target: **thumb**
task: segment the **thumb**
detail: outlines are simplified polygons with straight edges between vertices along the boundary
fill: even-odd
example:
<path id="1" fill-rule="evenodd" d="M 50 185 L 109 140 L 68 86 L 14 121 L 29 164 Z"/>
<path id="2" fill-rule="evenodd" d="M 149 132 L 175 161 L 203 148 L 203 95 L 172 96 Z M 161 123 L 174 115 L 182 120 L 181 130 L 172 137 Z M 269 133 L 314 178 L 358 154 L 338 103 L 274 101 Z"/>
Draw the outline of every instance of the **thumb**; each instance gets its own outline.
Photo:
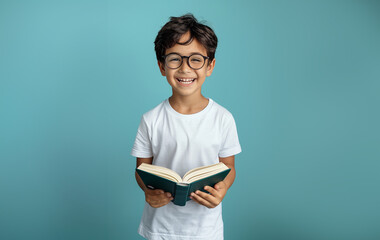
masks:
<path id="1" fill-rule="evenodd" d="M 220 189 L 224 188 L 224 182 L 222 181 L 220 182 L 218 182 L 217 185 L 216 183 L 214 187 L 216 190 L 220 190 Z"/>

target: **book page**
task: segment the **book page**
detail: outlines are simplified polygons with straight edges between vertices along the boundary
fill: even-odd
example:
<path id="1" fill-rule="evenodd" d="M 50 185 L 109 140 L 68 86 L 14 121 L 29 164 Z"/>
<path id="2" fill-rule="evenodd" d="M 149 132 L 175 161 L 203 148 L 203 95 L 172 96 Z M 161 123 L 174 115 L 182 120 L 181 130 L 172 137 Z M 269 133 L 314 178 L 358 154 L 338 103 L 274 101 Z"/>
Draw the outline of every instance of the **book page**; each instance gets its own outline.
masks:
<path id="1" fill-rule="evenodd" d="M 226 169 L 217 169 L 219 170 L 209 171 L 211 172 L 206 172 L 198 174 L 195 174 L 191 176 L 187 176 L 186 180 L 183 181 L 186 183 L 191 183 L 205 178 L 216 174 L 225 170 Z"/>
<path id="2" fill-rule="evenodd" d="M 148 172 L 155 175 L 169 180 L 174 182 L 178 182 L 178 179 L 169 174 L 158 171 L 150 170 L 145 172 Z M 141 168 L 140 170 L 142 170 Z"/>
<path id="3" fill-rule="evenodd" d="M 213 165 L 205 166 L 193 169 L 189 171 L 184 175 L 183 180 L 184 183 L 188 183 L 210 176 L 228 169 L 228 167 L 223 163 L 221 162 Z"/>
<path id="4" fill-rule="evenodd" d="M 192 169 L 185 173 L 186 174 L 182 177 L 184 178 L 188 175 L 194 172 L 199 171 L 203 169 L 205 169 L 207 172 L 208 170 L 206 169 L 218 168 L 218 166 L 222 165 L 226 165 L 224 163 L 220 162 L 219 163 L 211 165 L 203 166 Z"/>
<path id="5" fill-rule="evenodd" d="M 143 163 L 137 168 L 139 169 L 156 175 L 170 180 L 176 182 L 182 182 L 182 178 L 174 171 L 170 169 L 160 166 L 149 164 Z"/>

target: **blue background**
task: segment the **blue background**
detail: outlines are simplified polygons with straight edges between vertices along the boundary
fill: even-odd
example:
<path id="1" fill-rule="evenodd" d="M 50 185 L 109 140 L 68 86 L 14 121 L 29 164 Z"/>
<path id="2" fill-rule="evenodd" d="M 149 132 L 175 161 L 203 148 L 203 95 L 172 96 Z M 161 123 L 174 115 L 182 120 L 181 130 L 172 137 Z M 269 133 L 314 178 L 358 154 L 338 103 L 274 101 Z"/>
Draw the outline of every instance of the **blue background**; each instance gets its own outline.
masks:
<path id="1" fill-rule="evenodd" d="M 204 85 L 204 95 L 212 98 L 234 114 L 243 151 L 236 159 L 237 179 L 224 200 L 225 239 L 295 240 L 350 239 L 371 240 L 380 239 L 380 175 L 380 130 L 379 126 L 380 78 L 380 1 L 120 1 L 0 1 L 0 239 L 71 239 L 140 239 L 137 230 L 144 203 L 144 197 L 134 180 L 135 160 L 130 153 L 141 115 L 171 95 L 171 89 L 159 72 L 155 58 L 153 42 L 157 33 L 170 17 L 192 12 L 200 20 L 205 20 L 215 31 L 219 39 L 214 72 Z"/>

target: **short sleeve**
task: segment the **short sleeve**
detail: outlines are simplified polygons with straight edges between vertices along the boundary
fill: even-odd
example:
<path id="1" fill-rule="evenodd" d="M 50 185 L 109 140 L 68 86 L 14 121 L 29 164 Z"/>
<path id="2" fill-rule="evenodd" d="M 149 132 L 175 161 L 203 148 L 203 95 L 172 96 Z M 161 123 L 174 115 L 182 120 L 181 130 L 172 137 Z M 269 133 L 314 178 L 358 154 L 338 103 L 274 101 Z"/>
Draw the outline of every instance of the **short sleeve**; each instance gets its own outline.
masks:
<path id="1" fill-rule="evenodd" d="M 227 157 L 235 155 L 241 152 L 241 147 L 239 142 L 237 130 L 236 126 L 235 121 L 232 115 L 228 115 L 222 128 L 222 142 L 221 147 L 219 153 L 219 157 Z"/>
<path id="2" fill-rule="evenodd" d="M 149 158 L 153 156 L 151 143 L 149 135 L 149 128 L 143 116 L 140 123 L 137 133 L 136 137 L 131 153 L 131 155 L 136 157 L 143 158 Z"/>

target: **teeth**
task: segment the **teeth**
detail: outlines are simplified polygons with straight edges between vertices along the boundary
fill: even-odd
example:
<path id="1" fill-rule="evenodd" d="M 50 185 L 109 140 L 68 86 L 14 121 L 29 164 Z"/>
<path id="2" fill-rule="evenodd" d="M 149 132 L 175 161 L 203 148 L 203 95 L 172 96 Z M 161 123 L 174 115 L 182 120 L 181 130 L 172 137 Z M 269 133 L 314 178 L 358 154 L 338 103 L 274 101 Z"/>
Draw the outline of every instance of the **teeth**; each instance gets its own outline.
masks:
<path id="1" fill-rule="evenodd" d="M 195 80 L 195 78 L 191 79 L 185 79 L 177 78 L 178 80 L 185 83 L 189 83 Z"/>
<path id="2" fill-rule="evenodd" d="M 191 84 L 193 82 L 191 81 L 181 81 L 182 84 Z"/>

